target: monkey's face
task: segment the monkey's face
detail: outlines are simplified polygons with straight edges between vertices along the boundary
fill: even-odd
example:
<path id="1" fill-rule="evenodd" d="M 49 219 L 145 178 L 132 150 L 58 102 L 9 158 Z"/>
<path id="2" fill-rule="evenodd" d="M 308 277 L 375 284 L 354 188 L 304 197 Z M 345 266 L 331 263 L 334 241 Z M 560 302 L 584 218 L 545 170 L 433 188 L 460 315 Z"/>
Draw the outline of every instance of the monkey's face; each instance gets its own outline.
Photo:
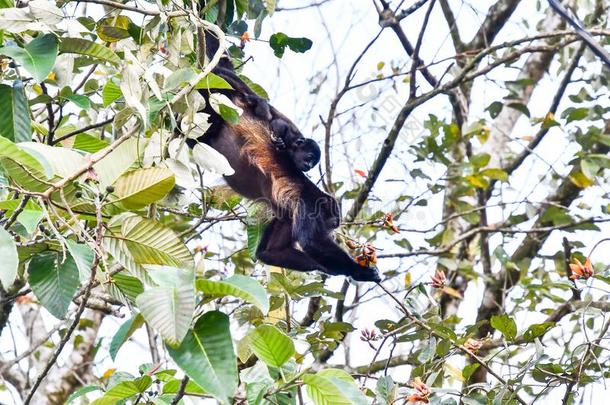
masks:
<path id="1" fill-rule="evenodd" d="M 320 148 L 314 140 L 307 138 L 300 138 L 290 145 L 289 152 L 293 161 L 299 170 L 305 172 L 311 169 L 319 163 L 321 154 Z"/>

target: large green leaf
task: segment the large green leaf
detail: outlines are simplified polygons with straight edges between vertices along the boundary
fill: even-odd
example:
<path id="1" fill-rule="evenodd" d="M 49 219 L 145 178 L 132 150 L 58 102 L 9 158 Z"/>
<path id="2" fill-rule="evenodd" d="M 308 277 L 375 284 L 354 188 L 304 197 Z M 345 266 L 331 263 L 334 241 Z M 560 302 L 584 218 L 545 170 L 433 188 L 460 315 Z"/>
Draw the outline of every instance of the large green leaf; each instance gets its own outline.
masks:
<path id="1" fill-rule="evenodd" d="M 192 257 L 188 249 L 172 230 L 152 220 L 142 218 L 132 213 L 125 213 L 114 217 L 109 221 L 104 238 L 104 247 L 115 259 L 143 282 L 148 283 L 148 276 L 142 266 L 144 264 L 152 264 L 167 265 L 179 267 L 188 267 L 193 265 Z"/>
<path id="2" fill-rule="evenodd" d="M 125 141 L 103 159 L 95 164 L 93 167 L 99 178 L 100 183 L 100 187 L 104 188 L 112 184 L 138 160 L 143 153 L 146 144 L 140 138 L 133 138 Z"/>
<path id="3" fill-rule="evenodd" d="M 39 83 L 45 80 L 47 76 L 53 68 L 58 52 L 58 42 L 57 37 L 53 34 L 45 34 L 34 39 L 22 48 L 16 46 L 0 47 L 0 54 L 8 56 L 14 59 L 26 69 L 34 78 Z"/>
<path id="4" fill-rule="evenodd" d="M 13 283 L 16 277 L 18 268 L 19 260 L 16 245 L 12 237 L 4 228 L 0 227 L 0 281 L 4 290 L 7 290 Z"/>
<path id="5" fill-rule="evenodd" d="M 0 110 L 0 136 L 8 139 L 14 142 L 19 142 L 30 141 L 32 136 L 31 119 L 29 113 L 28 101 L 25 95 L 23 83 L 17 80 L 12 87 L 4 84 L 0 84 L 0 104 L 2 107 Z"/>
<path id="6" fill-rule="evenodd" d="M 274 326 L 270 325 L 260 325 L 247 336 L 252 350 L 259 359 L 271 366 L 280 367 L 295 354 L 295 348 L 292 339 Z"/>
<path id="7" fill-rule="evenodd" d="M 170 345 L 176 345 L 180 343 L 186 334 L 190 326 L 195 307 L 194 284 L 194 271 L 161 266 L 151 271 L 151 276 L 159 286 L 147 289 L 136 298 L 136 303 L 147 323 L 160 333 L 163 339 Z"/>
<path id="8" fill-rule="evenodd" d="M 175 184 L 175 177 L 173 173 L 170 169 L 161 167 L 153 167 L 149 168 L 138 169 L 125 173 L 117 180 L 115 190 L 117 195 L 123 206 L 130 210 L 142 208 L 165 197 L 173 188 Z"/>
<path id="9" fill-rule="evenodd" d="M 314 374 L 307 374 L 303 376 L 303 380 L 306 385 L 307 392 L 309 396 L 316 405 L 368 405 L 368 401 L 364 395 L 358 388 L 353 378 L 347 372 L 337 369 L 326 369 Z"/>
<path id="10" fill-rule="evenodd" d="M 197 280 L 196 285 L 197 289 L 212 297 L 223 297 L 228 295 L 240 298 L 255 305 L 265 314 L 269 311 L 269 301 L 265 290 L 257 281 L 250 277 L 239 275 L 234 275 L 222 281 L 215 281 L 203 279 Z"/>
<path id="11" fill-rule="evenodd" d="M 141 314 L 138 313 L 130 319 L 122 324 L 117 331 L 113 337 L 110 343 L 109 349 L 109 353 L 112 360 L 115 361 L 117 353 L 121 347 L 134 332 L 143 325 L 144 319 Z"/>
<path id="12" fill-rule="evenodd" d="M 233 347 L 232 336 L 231 338 L 229 317 L 225 314 L 218 311 L 211 311 L 203 315 L 196 323 L 193 329 L 189 331 L 179 347 L 175 348 L 167 347 L 168 353 L 178 366 L 194 381 L 206 391 L 222 403 L 229 403 L 229 398 L 233 396 L 238 385 L 237 370 L 237 362 Z"/>
<path id="13" fill-rule="evenodd" d="M 35 158 L 30 154 L 20 149 L 12 142 L 6 138 L 0 137 L 0 162 L 6 174 L 16 183 L 20 186 L 29 191 L 37 191 L 41 192 L 47 190 L 49 178 L 52 174 Z"/>
<path id="14" fill-rule="evenodd" d="M 104 396 L 92 402 L 92 405 L 114 405 L 118 403 L 122 403 L 121 401 L 144 392 L 148 389 L 152 383 L 152 377 L 145 375 L 132 381 L 124 381 L 115 385 L 103 395 Z"/>
<path id="15" fill-rule="evenodd" d="M 48 251 L 38 254 L 31 259 L 28 267 L 29 281 L 30 286 L 35 295 L 44 307 L 53 315 L 57 318 L 62 319 L 65 315 L 69 307 L 71 301 L 79 285 L 78 269 L 76 263 L 70 255 L 66 255 L 64 260 L 55 252 Z"/>
<path id="16" fill-rule="evenodd" d="M 167 265 L 179 267 L 193 265 L 193 260 L 190 251 L 172 230 L 155 221 L 137 216 L 136 214 L 127 213 L 115 218 L 121 225 L 121 234 L 116 236 L 126 243 L 125 244 L 137 264 L 150 264 Z"/>
<path id="17" fill-rule="evenodd" d="M 93 58 L 113 63 L 118 65 L 122 62 L 119 57 L 111 50 L 107 47 L 97 43 L 81 38 L 62 38 L 58 48 L 61 53 L 71 53 L 89 56 Z"/>
<path id="18" fill-rule="evenodd" d="M 85 157 L 74 150 L 62 147 L 54 147 L 41 143 L 25 142 L 19 144 L 18 147 L 33 156 L 37 158 L 37 160 L 48 164 L 53 174 L 63 178 L 71 175 L 88 162 Z"/>

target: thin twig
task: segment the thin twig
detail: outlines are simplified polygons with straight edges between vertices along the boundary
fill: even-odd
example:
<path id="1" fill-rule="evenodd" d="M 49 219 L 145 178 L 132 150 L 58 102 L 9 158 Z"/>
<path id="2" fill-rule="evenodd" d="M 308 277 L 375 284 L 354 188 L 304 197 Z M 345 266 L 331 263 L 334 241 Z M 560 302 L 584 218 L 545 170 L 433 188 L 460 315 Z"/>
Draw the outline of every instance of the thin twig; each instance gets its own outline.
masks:
<path id="1" fill-rule="evenodd" d="M 189 379 L 189 377 L 185 375 L 181 382 L 179 388 L 170 405 L 177 405 L 182 398 L 184 397 Z"/>
<path id="2" fill-rule="evenodd" d="M 102 127 L 111 123 L 112 123 L 115 117 L 113 116 L 101 122 L 92 124 L 79 129 L 73 131 L 54 140 L 52 144 L 56 144 L 70 138 L 74 136 L 96 128 Z"/>

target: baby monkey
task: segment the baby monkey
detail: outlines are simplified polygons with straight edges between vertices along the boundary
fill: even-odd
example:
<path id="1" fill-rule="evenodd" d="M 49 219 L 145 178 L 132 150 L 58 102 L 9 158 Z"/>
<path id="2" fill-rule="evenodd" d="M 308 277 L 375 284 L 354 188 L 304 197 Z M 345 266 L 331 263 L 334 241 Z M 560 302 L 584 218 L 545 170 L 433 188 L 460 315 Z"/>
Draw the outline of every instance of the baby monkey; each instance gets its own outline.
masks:
<path id="1" fill-rule="evenodd" d="M 311 169 L 319 163 L 321 155 L 320 149 L 317 143 L 311 138 L 305 138 L 301 132 L 286 117 L 273 107 L 264 99 L 255 93 L 231 70 L 221 67 L 216 67 L 213 72 L 228 82 L 235 91 L 236 95 L 243 100 L 244 103 L 249 106 L 257 117 L 269 122 L 273 133 L 271 140 L 277 150 L 286 152 L 299 170 L 305 172 Z"/>

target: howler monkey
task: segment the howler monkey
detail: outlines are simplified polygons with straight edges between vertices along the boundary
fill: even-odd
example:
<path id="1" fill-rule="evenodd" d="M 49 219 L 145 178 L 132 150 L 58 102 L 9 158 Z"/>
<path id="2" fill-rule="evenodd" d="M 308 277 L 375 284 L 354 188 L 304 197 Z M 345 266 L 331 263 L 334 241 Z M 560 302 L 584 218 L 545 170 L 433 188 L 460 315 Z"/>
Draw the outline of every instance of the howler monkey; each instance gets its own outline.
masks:
<path id="1" fill-rule="evenodd" d="M 331 275 L 347 275 L 358 281 L 380 281 L 377 269 L 359 265 L 331 238 L 331 231 L 340 225 L 340 213 L 337 201 L 331 196 L 322 191 L 291 163 L 289 156 L 275 149 L 269 140 L 271 130 L 269 123 L 255 116 L 246 105 L 240 105 L 245 110 L 238 124 L 224 123 L 214 131 L 209 132 L 200 139 L 225 156 L 235 171 L 234 175 L 224 177 L 233 190 L 247 198 L 264 202 L 270 206 L 275 216 L 265 229 L 255 256 L 263 262 L 268 264 L 304 272 L 318 270 Z"/>
<path id="2" fill-rule="evenodd" d="M 237 124 L 214 120 L 212 127 L 198 141 L 207 144 L 225 156 L 235 171 L 233 175 L 224 177 L 233 190 L 247 198 L 264 202 L 272 209 L 275 215 L 264 231 L 255 256 L 264 263 L 305 272 L 318 270 L 331 275 L 346 275 L 358 281 L 381 281 L 377 269 L 362 266 L 352 259 L 332 238 L 331 231 L 340 225 L 340 210 L 335 198 L 319 189 L 294 163 L 290 155 L 278 150 L 270 141 L 273 122 L 261 117 L 248 101 L 236 96 L 234 102 L 245 110 Z M 272 108 L 269 112 L 286 121 L 287 126 L 298 131 L 292 122 Z M 206 35 L 206 45 L 210 49 L 210 35 Z M 193 140 L 188 140 L 191 147 Z M 214 48 L 207 53 L 213 53 Z"/>

